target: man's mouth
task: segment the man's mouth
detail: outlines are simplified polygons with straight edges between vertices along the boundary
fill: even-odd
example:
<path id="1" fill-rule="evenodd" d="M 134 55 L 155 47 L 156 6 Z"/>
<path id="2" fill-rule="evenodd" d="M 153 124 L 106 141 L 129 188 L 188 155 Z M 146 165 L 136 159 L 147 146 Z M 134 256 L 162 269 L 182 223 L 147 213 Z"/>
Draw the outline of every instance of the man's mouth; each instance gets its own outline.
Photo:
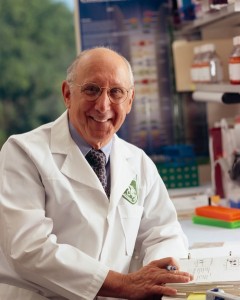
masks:
<path id="1" fill-rule="evenodd" d="M 91 116 L 91 117 L 94 121 L 102 123 L 106 122 L 111 118 L 100 118 Z"/>

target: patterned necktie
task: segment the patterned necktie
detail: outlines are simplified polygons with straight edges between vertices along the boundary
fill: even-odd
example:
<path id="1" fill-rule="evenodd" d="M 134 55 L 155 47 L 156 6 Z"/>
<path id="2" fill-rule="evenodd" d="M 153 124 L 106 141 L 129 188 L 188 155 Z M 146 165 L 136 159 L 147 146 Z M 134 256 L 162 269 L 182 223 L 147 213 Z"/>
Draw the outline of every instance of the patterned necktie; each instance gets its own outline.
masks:
<path id="1" fill-rule="evenodd" d="M 98 177 L 105 191 L 109 198 L 109 191 L 107 187 L 107 181 L 106 166 L 105 168 L 106 162 L 106 157 L 104 153 L 100 150 L 91 149 L 88 153 L 87 152 L 86 158 L 89 163 Z"/>

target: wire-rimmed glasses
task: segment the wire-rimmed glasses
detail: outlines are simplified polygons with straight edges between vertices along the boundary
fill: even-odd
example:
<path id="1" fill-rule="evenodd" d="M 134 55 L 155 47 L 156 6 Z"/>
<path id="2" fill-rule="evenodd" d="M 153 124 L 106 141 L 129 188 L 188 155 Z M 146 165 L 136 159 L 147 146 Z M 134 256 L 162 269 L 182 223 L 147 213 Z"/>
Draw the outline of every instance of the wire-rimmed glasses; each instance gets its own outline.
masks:
<path id="1" fill-rule="evenodd" d="M 82 85 L 76 83 L 72 83 L 75 85 L 80 87 L 80 91 L 84 96 L 87 101 L 95 101 L 99 98 L 102 93 L 103 89 L 106 89 L 110 101 L 115 104 L 120 104 L 124 102 L 127 98 L 129 92 L 132 87 L 129 88 L 129 90 L 121 86 L 105 87 L 101 87 L 96 84 L 97 83 L 93 83 L 89 82 L 91 83 L 86 83 Z"/>

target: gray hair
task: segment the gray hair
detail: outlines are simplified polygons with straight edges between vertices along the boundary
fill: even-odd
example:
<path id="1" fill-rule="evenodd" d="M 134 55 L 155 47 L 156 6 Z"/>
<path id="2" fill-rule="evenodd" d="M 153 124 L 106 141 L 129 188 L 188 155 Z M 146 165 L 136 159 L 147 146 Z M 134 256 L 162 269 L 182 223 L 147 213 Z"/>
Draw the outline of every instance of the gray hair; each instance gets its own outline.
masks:
<path id="1" fill-rule="evenodd" d="M 83 51 L 79 54 L 68 68 L 67 71 L 66 81 L 71 84 L 71 82 L 74 82 L 76 78 L 77 74 L 77 68 L 78 64 L 82 57 L 86 55 L 89 52 L 94 49 L 106 49 L 110 50 L 115 53 L 120 57 L 122 58 L 126 65 L 129 72 L 130 81 L 132 86 L 134 85 L 134 78 L 132 68 L 128 60 L 123 56 L 117 52 L 107 47 L 97 47 L 89 49 Z"/>

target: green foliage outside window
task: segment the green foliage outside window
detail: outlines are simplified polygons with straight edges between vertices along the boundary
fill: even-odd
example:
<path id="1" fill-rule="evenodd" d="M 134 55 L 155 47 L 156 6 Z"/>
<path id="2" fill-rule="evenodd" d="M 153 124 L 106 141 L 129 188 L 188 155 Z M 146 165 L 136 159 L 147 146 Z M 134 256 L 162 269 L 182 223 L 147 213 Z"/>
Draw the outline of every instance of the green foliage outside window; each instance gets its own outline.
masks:
<path id="1" fill-rule="evenodd" d="M 1 74 L 0 79 L 0 146 L 7 139 L 9 135 L 28 131 L 44 123 L 55 119 L 64 109 L 61 93 L 61 83 L 66 75 L 66 68 L 76 55 L 74 32 L 74 27 L 73 14 L 64 4 L 54 2 L 50 0 L 0 0 L 0 70 Z"/>

